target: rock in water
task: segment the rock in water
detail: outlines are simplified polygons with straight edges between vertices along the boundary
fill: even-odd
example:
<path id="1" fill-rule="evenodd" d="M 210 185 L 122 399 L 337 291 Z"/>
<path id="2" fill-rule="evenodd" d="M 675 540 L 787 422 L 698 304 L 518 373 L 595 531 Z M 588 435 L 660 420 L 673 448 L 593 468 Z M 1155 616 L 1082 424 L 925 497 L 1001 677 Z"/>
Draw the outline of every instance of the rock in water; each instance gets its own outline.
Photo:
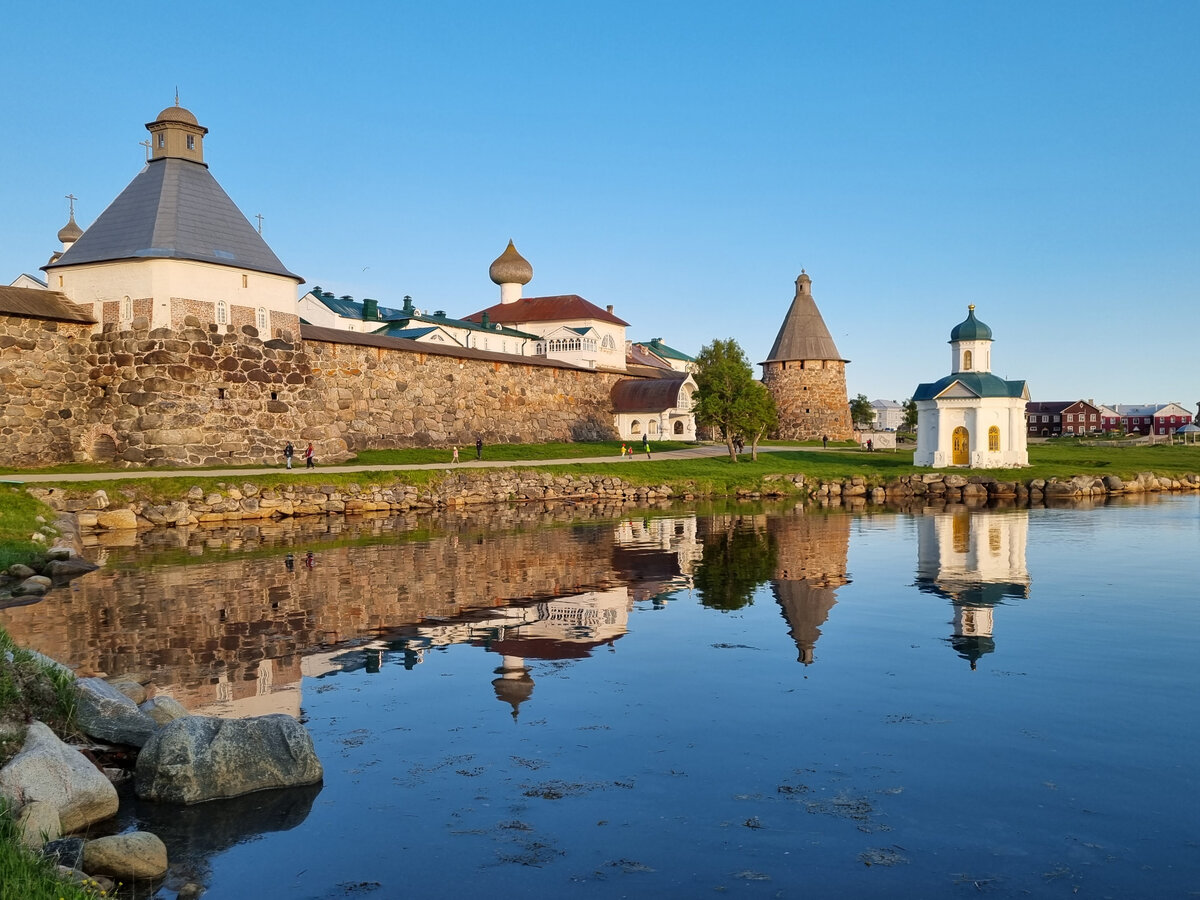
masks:
<path id="1" fill-rule="evenodd" d="M 130 832 L 94 839 L 85 844 L 83 854 L 83 869 L 90 875 L 104 875 L 126 880 L 159 878 L 167 872 L 168 860 L 166 848 L 161 839 L 149 832 Z"/>
<path id="2" fill-rule="evenodd" d="M 93 677 L 76 680 L 76 689 L 78 701 L 77 715 L 79 724 L 85 733 L 96 739 L 139 747 L 143 746 L 158 726 L 156 722 L 140 710 L 132 700 L 115 687 L 102 679 Z"/>
<path id="3" fill-rule="evenodd" d="M 62 832 L 69 833 L 110 817 L 118 811 L 118 796 L 115 788 L 103 773 L 79 752 L 63 743 L 47 725 L 35 721 L 29 726 L 23 748 L 0 772 L 0 795 L 14 798 L 18 805 L 40 801 L 49 802 L 57 808 Z"/>
<path id="4" fill-rule="evenodd" d="M 145 799 L 192 804 L 220 798 L 228 798 L 266 789 L 314 784 L 323 779 L 323 768 L 315 754 L 310 735 L 299 722 L 283 713 L 238 720 L 201 716 L 180 718 L 163 727 L 144 746 L 137 762 L 135 780 L 137 795 Z"/>

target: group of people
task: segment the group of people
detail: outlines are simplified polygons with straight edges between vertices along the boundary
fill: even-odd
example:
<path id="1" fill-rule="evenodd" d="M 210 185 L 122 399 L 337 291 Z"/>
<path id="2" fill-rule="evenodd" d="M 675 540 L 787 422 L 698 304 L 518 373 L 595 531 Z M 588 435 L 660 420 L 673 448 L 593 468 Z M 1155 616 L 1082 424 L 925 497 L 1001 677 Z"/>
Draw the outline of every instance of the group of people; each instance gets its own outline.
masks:
<path id="1" fill-rule="evenodd" d="M 635 448 L 631 445 L 627 445 L 623 443 L 621 449 L 621 454 L 623 458 L 632 458 L 635 452 Z M 648 434 L 643 433 L 642 438 L 642 448 L 649 460 L 651 457 Z"/>
<path id="2" fill-rule="evenodd" d="M 306 447 L 303 453 L 307 469 L 315 467 L 315 457 L 313 444 L 309 442 Z M 287 469 L 291 469 L 295 450 L 293 445 L 290 441 L 286 443 L 283 453 Z"/>

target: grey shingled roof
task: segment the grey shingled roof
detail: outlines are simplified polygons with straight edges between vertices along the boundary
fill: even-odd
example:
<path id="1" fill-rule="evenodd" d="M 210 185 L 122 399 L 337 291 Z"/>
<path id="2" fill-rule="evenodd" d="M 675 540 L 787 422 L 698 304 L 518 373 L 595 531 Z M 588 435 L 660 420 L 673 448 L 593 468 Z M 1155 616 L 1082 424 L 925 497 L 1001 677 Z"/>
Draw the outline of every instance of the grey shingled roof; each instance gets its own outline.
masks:
<path id="1" fill-rule="evenodd" d="M 149 163 L 66 252 L 43 269 L 99 262 L 146 258 L 168 258 L 193 260 L 290 277 L 303 282 L 301 277 L 289 272 L 203 164 L 167 156 Z"/>
<path id="2" fill-rule="evenodd" d="M 843 360 L 811 295 L 798 289 L 766 361 L 805 360 Z"/>

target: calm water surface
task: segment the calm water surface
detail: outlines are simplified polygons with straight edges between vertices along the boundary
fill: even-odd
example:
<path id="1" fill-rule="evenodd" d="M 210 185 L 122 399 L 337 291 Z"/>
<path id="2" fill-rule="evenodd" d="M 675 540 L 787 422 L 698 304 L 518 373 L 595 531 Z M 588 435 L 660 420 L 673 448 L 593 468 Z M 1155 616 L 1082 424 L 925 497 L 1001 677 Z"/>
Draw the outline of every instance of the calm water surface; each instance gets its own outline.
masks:
<path id="1" fill-rule="evenodd" d="M 285 711 L 305 719 L 325 767 L 325 785 L 180 810 L 127 802 L 121 827 L 142 824 L 167 840 L 173 871 L 156 895 L 169 898 L 188 879 L 209 885 L 208 897 L 394 897 L 471 890 L 514 896 L 695 896 L 726 893 L 754 897 L 1190 896 L 1200 891 L 1200 798 L 1194 757 L 1200 732 L 1200 678 L 1193 658 L 1200 611 L 1195 575 L 1200 544 L 1200 498 L 1188 495 L 1092 508 L 826 513 L 798 508 L 528 509 L 452 517 L 323 522 L 205 532 L 155 531 L 135 546 L 92 548 L 107 566 L 34 605 L 0 611 L 0 622 L 19 640 L 94 673 L 138 673 L 195 709 L 240 716 Z"/>

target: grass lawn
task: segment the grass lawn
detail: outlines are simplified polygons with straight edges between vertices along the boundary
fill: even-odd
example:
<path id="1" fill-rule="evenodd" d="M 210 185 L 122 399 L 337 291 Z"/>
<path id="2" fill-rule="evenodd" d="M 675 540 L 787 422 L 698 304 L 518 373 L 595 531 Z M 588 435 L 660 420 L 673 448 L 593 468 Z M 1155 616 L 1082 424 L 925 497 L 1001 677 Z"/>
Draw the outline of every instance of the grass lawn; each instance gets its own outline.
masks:
<path id="1" fill-rule="evenodd" d="M 27 563 L 31 559 L 35 559 L 42 551 L 41 546 L 30 540 L 30 535 L 43 525 L 36 520 L 40 514 L 48 522 L 54 520 L 54 512 L 20 488 L 0 485 L 0 572 L 15 562 Z"/>

